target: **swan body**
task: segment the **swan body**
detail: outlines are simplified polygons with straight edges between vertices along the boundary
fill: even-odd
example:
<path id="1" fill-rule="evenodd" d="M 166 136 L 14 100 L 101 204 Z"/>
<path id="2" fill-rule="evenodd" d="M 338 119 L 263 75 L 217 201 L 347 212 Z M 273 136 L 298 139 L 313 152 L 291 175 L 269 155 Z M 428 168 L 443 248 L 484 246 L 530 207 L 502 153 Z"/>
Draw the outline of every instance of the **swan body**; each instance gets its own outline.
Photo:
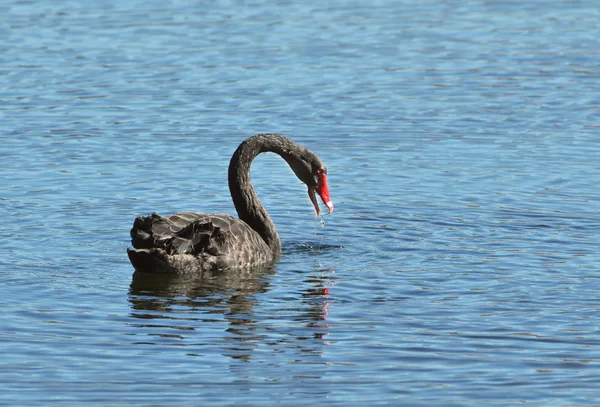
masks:
<path id="1" fill-rule="evenodd" d="M 158 273 L 193 273 L 240 268 L 252 268 L 272 263 L 281 254 L 281 243 L 275 226 L 253 189 L 250 178 L 250 164 L 257 155 L 264 152 L 273 152 L 280 155 L 290 166 L 299 179 L 307 185 L 309 196 L 318 215 L 319 208 L 316 198 L 317 193 L 332 213 L 333 207 L 328 192 L 326 167 L 315 154 L 289 139 L 276 134 L 259 134 L 243 141 L 231 158 L 228 177 L 230 192 L 239 217 L 222 214 L 209 214 L 193 212 L 185 212 L 164 217 L 154 213 L 150 216 L 136 218 L 131 233 L 133 249 L 126 250 L 130 260 L 136 271 Z"/>

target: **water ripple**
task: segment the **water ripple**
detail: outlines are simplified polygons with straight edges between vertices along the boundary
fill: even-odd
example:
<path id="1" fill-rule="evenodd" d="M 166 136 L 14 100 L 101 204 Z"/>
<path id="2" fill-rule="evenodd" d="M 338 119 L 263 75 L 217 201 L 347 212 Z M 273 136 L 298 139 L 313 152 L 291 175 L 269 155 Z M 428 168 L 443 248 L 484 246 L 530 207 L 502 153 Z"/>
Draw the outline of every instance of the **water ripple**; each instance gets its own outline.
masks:
<path id="1" fill-rule="evenodd" d="M 0 158 L 0 206 L 5 214 L 0 230 L 0 278 L 3 288 L 0 346 L 4 359 L 0 402 L 9 405 L 195 405 L 200 397 L 205 405 L 297 405 L 298 400 L 315 405 L 598 405 L 598 338 L 599 246 L 598 140 L 598 10 L 592 3 L 414 1 L 330 4 L 313 3 L 191 4 L 179 1 L 26 2 L 11 0 L 0 5 L 8 36 L 0 48 L 5 61 L 0 70 Z M 275 131 L 289 136 L 318 153 L 327 166 L 335 214 L 316 220 L 305 190 L 280 158 L 264 155 L 253 164 L 252 180 L 283 237 L 283 257 L 271 268 L 225 275 L 161 276 L 134 274 L 126 256 L 132 219 L 143 214 L 194 210 L 234 213 L 227 186 L 228 159 L 239 142 L 251 134 Z"/>

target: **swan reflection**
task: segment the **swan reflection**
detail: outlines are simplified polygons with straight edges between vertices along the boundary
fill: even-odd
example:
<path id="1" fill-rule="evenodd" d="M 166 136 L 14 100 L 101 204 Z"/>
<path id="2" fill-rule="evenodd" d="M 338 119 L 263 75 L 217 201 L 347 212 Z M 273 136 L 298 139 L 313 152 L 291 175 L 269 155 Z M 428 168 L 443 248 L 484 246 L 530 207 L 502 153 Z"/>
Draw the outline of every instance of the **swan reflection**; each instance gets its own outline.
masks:
<path id="1" fill-rule="evenodd" d="M 269 287 L 267 276 L 274 273 L 271 267 L 248 270 L 231 270 L 225 273 L 178 274 L 155 274 L 134 272 L 130 289 L 130 300 L 135 311 L 169 311 L 175 308 L 186 307 L 190 309 L 200 311 L 204 308 L 223 308 L 224 312 L 236 314 L 251 313 L 252 301 L 244 299 L 252 295 L 268 291 Z M 133 316 L 144 319 L 143 314 L 136 312 Z M 153 313 L 152 318 L 158 317 Z"/>
<path id="2" fill-rule="evenodd" d="M 137 343 L 198 347 L 203 352 L 217 353 L 236 359 L 249 361 L 258 348 L 266 345 L 274 351 L 278 347 L 288 347 L 291 341 L 297 344 L 293 347 L 303 353 L 318 355 L 322 354 L 322 346 L 330 328 L 327 319 L 330 287 L 334 284 L 329 270 L 298 271 L 297 281 L 278 279 L 275 286 L 273 282 L 275 272 L 273 267 L 253 270 L 233 270 L 220 274 L 185 275 L 134 273 L 129 293 L 133 325 L 142 339 Z"/>

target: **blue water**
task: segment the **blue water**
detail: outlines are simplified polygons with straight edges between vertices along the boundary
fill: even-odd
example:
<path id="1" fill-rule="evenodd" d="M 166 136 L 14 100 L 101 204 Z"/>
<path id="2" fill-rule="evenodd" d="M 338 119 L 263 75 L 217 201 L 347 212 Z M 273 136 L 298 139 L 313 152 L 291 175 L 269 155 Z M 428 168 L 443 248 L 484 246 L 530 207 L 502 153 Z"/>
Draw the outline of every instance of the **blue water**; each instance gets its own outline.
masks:
<path id="1" fill-rule="evenodd" d="M 374 405 L 512 405 L 567 406 L 600 404 L 600 191 L 600 10 L 594 2 L 546 1 L 474 1 L 276 2 L 94 1 L 7 1 L 0 6 L 3 40 L 0 44 L 0 287 L 0 385 L 0 404 L 33 406 L 128 405 L 277 405 L 355 406 Z M 241 140 L 259 132 L 280 132 L 316 152 L 328 166 L 330 190 L 336 211 L 321 221 L 315 218 L 305 189 L 279 157 L 265 155 L 256 160 L 251 171 L 257 191 L 278 226 L 284 246 L 282 259 L 270 269 L 215 278 L 135 276 L 125 252 L 133 219 L 139 215 L 193 210 L 234 213 L 225 177 L 230 156 Z"/>

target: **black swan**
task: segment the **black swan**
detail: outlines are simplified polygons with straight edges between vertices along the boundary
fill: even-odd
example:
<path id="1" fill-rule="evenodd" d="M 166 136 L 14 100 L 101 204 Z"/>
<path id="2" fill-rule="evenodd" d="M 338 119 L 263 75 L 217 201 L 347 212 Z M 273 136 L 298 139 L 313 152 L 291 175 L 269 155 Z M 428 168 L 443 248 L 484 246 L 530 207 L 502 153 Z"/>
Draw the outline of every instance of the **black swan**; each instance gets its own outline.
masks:
<path id="1" fill-rule="evenodd" d="M 229 188 L 239 219 L 229 215 L 221 214 L 212 215 L 193 212 L 185 212 L 163 217 L 154 213 L 150 216 L 136 218 L 131 233 L 133 249 L 126 250 L 130 260 L 136 271 L 160 273 L 184 273 L 255 267 L 271 263 L 281 253 L 281 243 L 275 226 L 254 190 L 250 178 L 250 167 L 253 160 L 260 153 L 273 152 L 281 156 L 289 165 L 296 175 L 308 188 L 308 194 L 318 215 L 319 209 L 315 193 L 319 195 L 331 213 L 334 209 L 328 192 L 326 167 L 315 154 L 291 140 L 276 134 L 259 134 L 243 141 L 232 156 L 229 166 L 228 175 Z"/>

